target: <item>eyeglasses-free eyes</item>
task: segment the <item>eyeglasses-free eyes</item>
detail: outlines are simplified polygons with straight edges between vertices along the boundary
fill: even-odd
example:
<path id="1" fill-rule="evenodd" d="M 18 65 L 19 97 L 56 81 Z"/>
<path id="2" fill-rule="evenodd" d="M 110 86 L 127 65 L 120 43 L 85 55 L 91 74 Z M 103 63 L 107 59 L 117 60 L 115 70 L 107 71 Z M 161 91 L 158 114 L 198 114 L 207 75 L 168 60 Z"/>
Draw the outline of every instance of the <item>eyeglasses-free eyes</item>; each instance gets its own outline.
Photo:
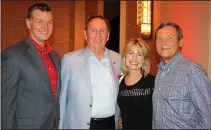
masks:
<path id="1" fill-rule="evenodd" d="M 168 42 L 172 42 L 173 40 L 177 39 L 177 38 L 169 35 L 169 36 L 165 38 L 160 36 L 156 37 L 156 41 L 159 43 L 160 43 L 165 40 Z"/>

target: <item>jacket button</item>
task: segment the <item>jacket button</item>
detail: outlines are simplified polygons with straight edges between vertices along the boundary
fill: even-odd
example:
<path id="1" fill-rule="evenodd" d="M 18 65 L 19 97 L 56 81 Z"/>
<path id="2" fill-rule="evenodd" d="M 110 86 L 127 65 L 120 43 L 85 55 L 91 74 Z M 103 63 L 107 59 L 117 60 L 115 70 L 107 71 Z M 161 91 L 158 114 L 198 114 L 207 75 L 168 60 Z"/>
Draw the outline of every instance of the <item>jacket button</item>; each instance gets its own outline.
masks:
<path id="1" fill-rule="evenodd" d="M 89 123 L 86 124 L 89 125 Z"/>
<path id="2" fill-rule="evenodd" d="M 89 106 L 92 107 L 92 105 Z"/>

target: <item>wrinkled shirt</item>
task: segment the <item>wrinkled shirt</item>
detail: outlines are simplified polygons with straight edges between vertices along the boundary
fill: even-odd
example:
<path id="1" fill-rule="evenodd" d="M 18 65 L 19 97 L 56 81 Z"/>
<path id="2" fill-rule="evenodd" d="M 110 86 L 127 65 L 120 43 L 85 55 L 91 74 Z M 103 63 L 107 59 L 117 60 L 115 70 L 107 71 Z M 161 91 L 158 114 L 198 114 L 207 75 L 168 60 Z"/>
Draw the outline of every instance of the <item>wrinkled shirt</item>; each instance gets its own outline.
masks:
<path id="1" fill-rule="evenodd" d="M 108 52 L 106 51 L 105 50 L 104 57 L 100 60 L 98 60 L 94 54 L 90 51 L 89 64 L 90 75 L 92 90 L 93 103 L 92 106 L 92 112 L 91 117 L 94 118 L 104 118 L 112 116 L 115 114 L 115 95 L 113 89 L 115 88 L 114 85 L 115 85 L 112 76 L 112 68 L 110 64 Z"/>
<path id="2" fill-rule="evenodd" d="M 165 64 L 162 61 L 159 65 L 159 69 L 155 81 L 155 89 L 153 95 L 153 129 L 211 129 L 211 83 L 207 76 L 200 66 L 194 62 L 191 61 L 183 57 L 180 52 L 174 59 Z"/>

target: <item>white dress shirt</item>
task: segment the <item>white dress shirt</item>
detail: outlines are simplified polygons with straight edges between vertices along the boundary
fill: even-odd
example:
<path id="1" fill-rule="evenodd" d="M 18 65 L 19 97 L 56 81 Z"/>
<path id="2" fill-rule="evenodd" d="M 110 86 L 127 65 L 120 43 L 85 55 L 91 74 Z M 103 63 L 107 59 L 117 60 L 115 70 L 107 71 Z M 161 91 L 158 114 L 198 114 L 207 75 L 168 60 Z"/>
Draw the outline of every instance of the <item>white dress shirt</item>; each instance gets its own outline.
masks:
<path id="1" fill-rule="evenodd" d="M 89 58 L 89 65 L 91 81 L 93 98 L 92 111 L 92 118 L 102 118 L 109 117 L 115 114 L 115 107 L 114 90 L 114 83 L 112 75 L 112 70 L 108 56 L 106 52 L 105 53 L 103 58 L 99 61 L 91 51 L 90 50 L 91 55 Z"/>

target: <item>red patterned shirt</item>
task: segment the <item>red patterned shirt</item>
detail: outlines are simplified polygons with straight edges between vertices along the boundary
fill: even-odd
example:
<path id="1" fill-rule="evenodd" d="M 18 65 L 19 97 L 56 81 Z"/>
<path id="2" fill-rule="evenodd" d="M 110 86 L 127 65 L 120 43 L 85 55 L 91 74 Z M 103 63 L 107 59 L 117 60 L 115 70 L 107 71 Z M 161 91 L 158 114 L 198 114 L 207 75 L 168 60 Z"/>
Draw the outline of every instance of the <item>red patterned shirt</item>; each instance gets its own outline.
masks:
<path id="1" fill-rule="evenodd" d="M 57 80 L 58 76 L 57 78 L 58 75 L 57 74 L 56 68 L 51 57 L 50 58 L 50 53 L 53 49 L 50 45 L 48 41 L 46 41 L 44 47 L 43 47 L 37 43 L 30 37 L 29 37 L 32 41 L 38 52 L 41 57 L 44 64 L 48 73 L 48 76 L 51 84 L 52 92 L 54 97 L 56 96 Z"/>

